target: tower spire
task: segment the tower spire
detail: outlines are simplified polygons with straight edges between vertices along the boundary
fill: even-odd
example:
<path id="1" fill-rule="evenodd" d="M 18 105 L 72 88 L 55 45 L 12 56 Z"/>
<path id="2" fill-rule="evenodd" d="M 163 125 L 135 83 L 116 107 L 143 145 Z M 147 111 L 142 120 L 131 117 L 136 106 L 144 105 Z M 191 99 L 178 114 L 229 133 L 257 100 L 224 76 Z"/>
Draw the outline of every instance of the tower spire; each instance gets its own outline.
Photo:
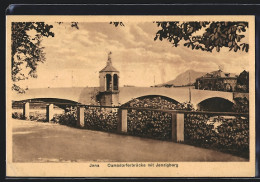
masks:
<path id="1" fill-rule="evenodd" d="M 112 65 L 112 62 L 111 57 L 112 53 L 111 50 L 108 54 L 107 66 L 108 65 Z"/>

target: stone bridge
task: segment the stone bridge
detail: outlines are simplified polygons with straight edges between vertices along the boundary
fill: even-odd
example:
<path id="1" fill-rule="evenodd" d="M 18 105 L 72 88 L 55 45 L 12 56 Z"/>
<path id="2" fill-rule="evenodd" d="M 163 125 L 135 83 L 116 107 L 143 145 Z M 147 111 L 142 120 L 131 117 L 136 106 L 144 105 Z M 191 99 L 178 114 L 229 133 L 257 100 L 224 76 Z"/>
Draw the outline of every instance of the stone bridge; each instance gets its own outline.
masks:
<path id="1" fill-rule="evenodd" d="M 155 87 L 124 87 L 120 89 L 119 100 L 120 104 L 123 104 L 135 98 L 136 98 L 149 95 L 155 95 L 164 96 L 172 99 L 180 103 L 187 102 L 189 101 L 189 88 L 187 87 L 175 88 Z M 214 91 L 204 90 L 190 89 L 191 93 L 191 103 L 195 106 L 196 106 L 203 101 L 208 99 L 215 98 L 219 98 L 227 100 L 234 103 L 233 94 L 234 93 L 228 92 Z"/>
<path id="2" fill-rule="evenodd" d="M 212 108 L 222 108 L 222 111 L 227 111 L 232 107 L 234 102 L 234 98 L 237 93 L 215 91 L 199 90 L 192 89 L 186 88 L 168 88 L 144 87 L 146 88 L 138 87 L 124 87 L 119 89 L 119 105 L 122 105 L 136 98 L 147 96 L 163 96 L 174 100 L 180 103 L 188 102 L 191 95 L 191 102 L 195 107 L 200 107 L 201 104 L 203 108 L 202 102 L 206 102 L 207 103 L 203 105 L 207 107 L 211 105 L 215 106 Z M 40 101 L 47 103 L 46 111 L 46 115 L 47 121 L 51 121 L 53 117 L 53 104 L 58 106 L 63 103 L 72 104 L 80 104 L 93 105 L 97 104 L 96 101 L 96 97 L 99 92 L 99 88 L 91 88 L 87 87 L 85 88 L 54 88 L 36 89 L 32 89 L 28 90 L 25 94 L 21 94 L 13 93 L 12 97 L 14 101 L 21 101 L 25 102 L 23 105 L 23 112 L 24 118 L 29 118 L 30 110 L 30 106 L 29 102 Z M 177 141 L 184 141 L 184 113 L 173 113 L 176 111 L 172 111 L 172 126 L 174 126 L 172 129 L 172 140 L 176 142 Z M 119 109 L 118 112 L 119 112 L 118 131 L 121 132 L 127 132 L 127 109 Z M 77 125 L 83 128 L 85 124 L 84 117 L 84 107 L 79 107 L 77 110 Z M 239 98 L 244 95 L 238 94 Z"/>
<path id="3" fill-rule="evenodd" d="M 191 88 L 189 93 L 189 87 L 174 88 L 156 87 L 121 87 L 119 90 L 119 105 L 122 105 L 130 101 L 135 98 L 138 98 L 144 96 L 154 95 L 167 97 L 176 101 L 180 103 L 187 102 L 189 101 L 190 94 L 191 96 L 191 102 L 196 109 L 203 101 L 208 101 L 207 103 L 213 102 L 213 104 L 217 104 L 216 99 L 224 101 L 228 103 L 234 103 L 234 93 L 230 92 L 215 91 L 203 90 L 199 90 Z M 95 105 L 97 104 L 96 100 L 96 96 L 99 91 L 99 87 L 77 87 L 73 88 L 46 88 L 32 89 L 28 90 L 25 94 L 21 94 L 13 93 L 12 97 L 14 101 L 20 101 L 34 99 L 39 99 L 46 100 L 46 98 L 50 99 L 63 100 L 70 101 L 74 103 L 84 104 L 91 105 Z"/>

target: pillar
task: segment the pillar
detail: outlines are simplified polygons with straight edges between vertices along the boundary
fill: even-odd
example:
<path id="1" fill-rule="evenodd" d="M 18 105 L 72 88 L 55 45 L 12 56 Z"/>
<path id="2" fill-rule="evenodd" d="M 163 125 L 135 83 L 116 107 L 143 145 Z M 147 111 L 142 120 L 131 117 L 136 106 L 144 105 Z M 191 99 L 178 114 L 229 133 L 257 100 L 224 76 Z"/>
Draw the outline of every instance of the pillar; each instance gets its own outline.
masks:
<path id="1" fill-rule="evenodd" d="M 177 142 L 184 142 L 184 113 L 177 113 Z"/>
<path id="2" fill-rule="evenodd" d="M 121 132 L 125 132 L 126 134 L 127 130 L 127 109 L 118 109 L 118 132 L 123 133 Z"/>
<path id="3" fill-rule="evenodd" d="M 30 110 L 29 106 L 29 102 L 27 102 L 23 104 L 23 116 L 25 120 L 28 120 L 29 118 L 29 114 Z"/>
<path id="4" fill-rule="evenodd" d="M 48 122 L 52 122 L 51 121 L 53 118 L 54 113 L 53 110 L 53 104 L 48 104 L 46 107 L 46 118 Z"/>
<path id="5" fill-rule="evenodd" d="M 182 113 L 172 113 L 172 141 L 175 142 L 183 142 L 184 140 L 184 114 Z"/>
<path id="6" fill-rule="evenodd" d="M 84 127 L 85 125 L 84 114 L 85 108 L 83 107 L 79 107 L 81 106 L 77 107 L 77 126 L 80 127 Z"/>

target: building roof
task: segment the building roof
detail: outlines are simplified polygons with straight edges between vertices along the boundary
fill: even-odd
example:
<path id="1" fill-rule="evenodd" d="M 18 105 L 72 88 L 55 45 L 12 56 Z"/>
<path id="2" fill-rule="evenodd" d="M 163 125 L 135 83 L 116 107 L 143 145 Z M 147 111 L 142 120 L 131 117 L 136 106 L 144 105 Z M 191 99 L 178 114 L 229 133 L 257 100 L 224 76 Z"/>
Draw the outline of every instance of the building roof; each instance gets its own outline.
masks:
<path id="1" fill-rule="evenodd" d="M 107 66 L 100 71 L 101 72 L 120 72 L 110 64 L 107 64 L 109 65 L 105 65 Z"/>
<path id="2" fill-rule="evenodd" d="M 197 79 L 206 78 L 237 78 L 237 75 L 233 74 L 235 73 L 230 73 L 224 72 L 221 70 L 216 70 L 218 71 L 214 71 L 206 74 L 199 78 Z"/>
<path id="3" fill-rule="evenodd" d="M 108 54 L 108 58 L 106 67 L 101 70 L 100 72 L 119 72 L 117 69 L 112 66 L 112 61 L 111 56 L 112 52 L 109 52 Z"/>

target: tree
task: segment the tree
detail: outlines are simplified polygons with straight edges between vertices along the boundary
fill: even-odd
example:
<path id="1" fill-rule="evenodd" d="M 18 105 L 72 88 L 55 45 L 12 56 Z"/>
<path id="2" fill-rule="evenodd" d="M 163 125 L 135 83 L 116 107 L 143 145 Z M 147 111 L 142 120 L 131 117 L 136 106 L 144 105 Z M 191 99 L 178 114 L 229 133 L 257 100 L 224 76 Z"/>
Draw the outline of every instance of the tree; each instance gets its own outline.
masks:
<path id="1" fill-rule="evenodd" d="M 118 25 L 123 26 L 124 26 L 124 23 L 122 22 L 110 22 L 110 24 L 112 24 L 116 27 L 118 27 Z"/>
<path id="2" fill-rule="evenodd" d="M 211 52 L 215 48 L 218 53 L 222 47 L 227 47 L 231 51 L 232 49 L 235 53 L 239 50 L 248 52 L 249 44 L 240 42 L 245 36 L 242 32 L 246 32 L 246 28 L 248 28 L 248 22 L 211 22 L 205 21 L 195 22 L 184 22 L 174 21 L 172 22 L 156 22 L 157 26 L 161 28 L 156 34 L 154 40 L 161 40 L 165 39 L 172 43 L 175 47 L 179 46 L 180 41 L 184 40 L 184 46 L 188 47 L 188 48 Z M 201 30 L 204 32 L 202 35 L 194 35 Z"/>
<path id="3" fill-rule="evenodd" d="M 45 58 L 44 47 L 41 46 L 42 37 L 50 37 L 48 36 L 54 37 L 54 33 L 51 31 L 52 25 L 49 25 L 43 22 L 12 22 L 11 33 L 11 56 L 12 78 L 13 84 L 12 89 L 20 93 L 24 93 L 26 89 L 19 86 L 17 82 L 28 79 L 30 77 L 37 78 L 37 66 L 39 62 L 44 62 Z M 34 37 L 32 37 L 27 33 L 32 30 L 36 31 Z M 27 72 L 24 71 L 27 70 Z"/>
<path id="4" fill-rule="evenodd" d="M 241 72 L 237 79 L 237 88 L 239 91 L 248 92 L 249 92 L 249 72 L 248 72 L 244 70 L 245 71 Z"/>
<path id="5" fill-rule="evenodd" d="M 19 93 L 25 93 L 26 88 L 23 88 L 17 84 L 19 81 L 28 79 L 30 77 L 37 78 L 37 69 L 38 63 L 42 62 L 42 63 L 46 61 L 44 50 L 44 47 L 41 46 L 42 38 L 45 37 L 50 37 L 48 36 L 54 37 L 54 32 L 51 31 L 54 25 L 49 25 L 43 22 L 12 22 L 11 37 L 11 56 L 12 78 L 13 84 L 11 88 Z M 71 22 L 71 26 L 79 30 L 78 22 Z M 29 32 L 35 30 L 33 37 L 28 34 Z M 64 22 L 55 22 L 60 25 Z"/>

